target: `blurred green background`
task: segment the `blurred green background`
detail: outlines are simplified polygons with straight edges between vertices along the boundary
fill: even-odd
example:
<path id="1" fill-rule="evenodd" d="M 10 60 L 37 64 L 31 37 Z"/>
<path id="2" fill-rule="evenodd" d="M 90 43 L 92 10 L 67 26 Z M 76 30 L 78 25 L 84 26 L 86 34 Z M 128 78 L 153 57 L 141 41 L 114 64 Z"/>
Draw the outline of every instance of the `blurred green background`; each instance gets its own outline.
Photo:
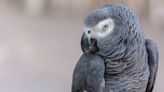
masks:
<path id="1" fill-rule="evenodd" d="M 70 92 L 71 90 L 72 73 L 75 65 L 82 53 L 80 46 L 80 41 L 83 30 L 83 19 L 94 9 L 101 7 L 105 4 L 113 2 L 118 2 L 126 4 L 137 14 L 141 21 L 144 31 L 146 38 L 150 38 L 154 40 L 158 45 L 160 54 L 159 59 L 159 67 L 157 79 L 154 92 L 162 92 L 163 87 L 164 83 L 164 62 L 161 61 L 164 59 L 164 40 L 164 0 L 0 0 L 0 92 Z"/>

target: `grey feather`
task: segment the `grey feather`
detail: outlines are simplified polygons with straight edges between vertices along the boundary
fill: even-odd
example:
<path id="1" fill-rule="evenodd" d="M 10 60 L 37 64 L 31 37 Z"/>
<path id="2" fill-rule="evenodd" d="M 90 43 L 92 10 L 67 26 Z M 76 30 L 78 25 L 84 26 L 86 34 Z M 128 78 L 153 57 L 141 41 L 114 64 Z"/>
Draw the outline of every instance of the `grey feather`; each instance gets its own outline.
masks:
<path id="1" fill-rule="evenodd" d="M 146 41 L 146 45 L 148 56 L 148 62 L 150 73 L 149 79 L 147 87 L 146 92 L 152 92 L 153 90 L 156 78 L 158 67 L 158 50 L 157 46 L 152 40 L 148 39 Z"/>
<path id="2" fill-rule="evenodd" d="M 98 54 L 105 58 L 105 92 L 145 92 L 147 88 L 147 84 L 150 85 L 154 84 L 151 79 L 152 74 L 151 70 L 153 70 L 149 61 L 148 63 L 148 59 L 150 59 L 150 53 L 147 53 L 147 48 L 145 44 L 145 39 L 144 35 L 139 19 L 131 9 L 129 9 L 126 5 L 114 3 L 113 4 L 109 4 L 104 6 L 104 7 L 97 9 L 90 13 L 86 18 L 84 22 L 84 26 L 93 28 L 92 27 L 96 26 L 99 22 L 108 18 L 112 18 L 115 24 L 115 26 L 112 32 L 103 38 L 99 39 L 95 39 L 97 40 L 97 46 L 99 50 L 98 52 L 95 52 L 95 54 Z M 147 82 L 149 81 L 150 83 Z"/>
<path id="3" fill-rule="evenodd" d="M 104 62 L 103 58 L 98 55 L 90 54 L 87 55 L 83 54 L 76 65 L 74 70 L 73 77 L 72 88 L 72 92 L 84 92 L 86 90 L 88 92 L 104 92 L 105 86 L 104 74 L 105 68 Z"/>

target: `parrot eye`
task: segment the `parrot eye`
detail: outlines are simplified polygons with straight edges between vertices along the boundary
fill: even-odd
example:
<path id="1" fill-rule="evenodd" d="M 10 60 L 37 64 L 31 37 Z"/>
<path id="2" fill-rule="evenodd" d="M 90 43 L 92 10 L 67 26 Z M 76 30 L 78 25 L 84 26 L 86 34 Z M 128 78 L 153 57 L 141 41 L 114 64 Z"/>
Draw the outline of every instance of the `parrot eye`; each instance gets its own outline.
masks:
<path id="1" fill-rule="evenodd" d="M 108 29 L 109 25 L 107 24 L 106 23 L 103 27 L 103 31 L 106 31 Z"/>
<path id="2" fill-rule="evenodd" d="M 88 34 L 92 33 L 90 32 L 92 31 L 88 30 Z"/>

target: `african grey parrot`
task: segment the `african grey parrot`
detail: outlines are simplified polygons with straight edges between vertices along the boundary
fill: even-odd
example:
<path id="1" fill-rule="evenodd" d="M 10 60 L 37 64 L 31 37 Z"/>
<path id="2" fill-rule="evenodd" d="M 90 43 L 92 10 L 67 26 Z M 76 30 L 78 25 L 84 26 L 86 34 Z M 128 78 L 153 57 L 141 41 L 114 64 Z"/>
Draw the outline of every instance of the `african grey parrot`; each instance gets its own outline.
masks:
<path id="1" fill-rule="evenodd" d="M 81 42 L 81 46 L 84 53 L 78 62 L 83 62 L 87 61 L 88 62 L 93 61 L 97 62 L 100 59 L 101 62 L 104 62 L 105 66 L 104 76 L 105 82 L 105 92 L 152 92 L 154 85 L 156 77 L 158 65 L 158 49 L 156 45 L 153 41 L 149 39 L 145 39 L 142 28 L 140 22 L 138 18 L 131 9 L 129 9 L 126 5 L 115 3 L 111 4 L 108 4 L 101 8 L 95 10 L 90 13 L 85 19 L 84 24 L 84 28 L 85 32 L 83 34 Z M 78 67 L 78 63 L 74 71 L 72 89 L 77 91 L 71 91 L 74 92 L 83 92 L 84 86 L 90 87 L 94 89 L 94 85 L 83 83 L 86 85 L 75 84 L 78 82 L 84 83 L 82 82 L 86 80 L 81 78 L 83 75 L 75 70 L 82 71 L 90 66 L 82 67 Z M 95 76 L 97 80 L 104 79 L 98 76 Z M 94 78 L 86 81 L 90 82 L 95 81 Z M 93 57 L 94 55 L 102 58 L 98 59 Z M 85 73 L 88 74 L 93 73 L 94 71 L 92 71 Z M 89 92 L 97 92 L 95 91 L 86 91 Z M 101 82 L 97 82 L 97 86 Z M 94 69 L 95 71 L 100 72 L 98 70 Z M 99 68 L 98 64 L 96 68 Z M 91 59 L 86 57 L 91 57 Z M 102 85 L 99 85 L 99 89 L 100 87 Z M 102 91 L 97 91 L 100 92 Z"/>

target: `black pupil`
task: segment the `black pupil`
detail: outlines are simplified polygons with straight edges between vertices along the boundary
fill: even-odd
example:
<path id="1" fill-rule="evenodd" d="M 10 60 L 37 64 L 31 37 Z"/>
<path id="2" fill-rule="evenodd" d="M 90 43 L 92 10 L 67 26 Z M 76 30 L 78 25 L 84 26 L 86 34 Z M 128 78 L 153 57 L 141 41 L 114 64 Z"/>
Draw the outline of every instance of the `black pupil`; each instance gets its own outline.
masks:
<path id="1" fill-rule="evenodd" d="M 88 32 L 89 33 L 91 33 L 90 29 Z"/>

